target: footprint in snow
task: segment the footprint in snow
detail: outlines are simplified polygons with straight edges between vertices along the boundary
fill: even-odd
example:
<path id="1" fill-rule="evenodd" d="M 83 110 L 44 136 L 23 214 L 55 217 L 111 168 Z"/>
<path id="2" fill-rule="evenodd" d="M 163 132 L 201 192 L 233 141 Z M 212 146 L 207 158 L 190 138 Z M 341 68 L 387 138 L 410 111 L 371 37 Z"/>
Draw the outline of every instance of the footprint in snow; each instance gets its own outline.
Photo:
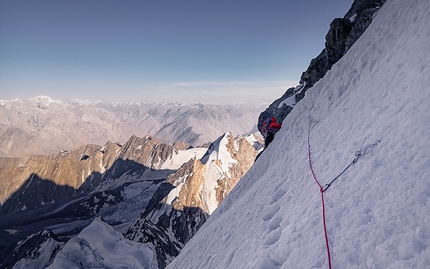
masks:
<path id="1" fill-rule="evenodd" d="M 263 221 L 268 221 L 272 219 L 280 209 L 280 206 L 277 204 L 271 206 L 270 207 L 263 217 Z"/>
<path id="2" fill-rule="evenodd" d="M 285 195 L 286 192 L 282 189 L 277 189 L 274 193 L 272 197 L 271 196 L 270 204 L 274 204 L 275 203 L 281 198 Z"/>
<path id="3" fill-rule="evenodd" d="M 273 245 L 280 239 L 282 232 L 281 228 L 270 232 L 266 237 L 266 238 L 263 243 L 263 247 L 266 248 L 267 248 Z"/>

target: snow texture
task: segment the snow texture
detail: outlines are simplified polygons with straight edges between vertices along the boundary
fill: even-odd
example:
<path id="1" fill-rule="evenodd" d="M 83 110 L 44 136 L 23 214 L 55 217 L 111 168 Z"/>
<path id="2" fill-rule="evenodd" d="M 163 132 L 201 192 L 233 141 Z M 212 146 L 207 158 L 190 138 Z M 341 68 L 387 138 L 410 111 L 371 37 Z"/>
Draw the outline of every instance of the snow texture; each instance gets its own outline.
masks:
<path id="1" fill-rule="evenodd" d="M 306 85 L 306 83 L 302 84 L 301 84 L 295 87 L 293 91 L 293 95 L 288 98 L 287 98 L 281 102 L 278 106 L 278 108 L 280 108 L 284 105 L 288 106 L 293 108 L 296 104 L 296 95 L 302 93 L 302 92 Z"/>
<path id="2" fill-rule="evenodd" d="M 430 57 L 428 17 L 430 6 L 429 0 L 387 0 L 367 30 L 340 61 L 317 83 L 307 93 L 283 122 L 283 127 L 272 143 L 239 183 L 177 257 L 167 268 L 236 268 L 329 268 L 323 228 L 320 190 L 312 177 L 309 166 L 307 138 L 310 127 L 311 156 L 317 179 L 324 185 L 329 182 L 348 166 L 355 157 L 354 153 L 367 145 L 382 141 L 369 149 L 325 192 L 327 228 L 333 268 L 388 268 L 430 268 L 430 152 Z"/>
<path id="3" fill-rule="evenodd" d="M 53 263 L 47 268 L 56 269 L 65 268 L 63 269 L 88 268 L 142 268 L 157 268 L 157 263 L 155 255 L 155 250 L 149 245 L 134 242 L 124 238 L 121 234 L 108 225 L 103 222 L 99 219 L 95 219 L 89 226 L 82 231 L 78 237 L 72 238 L 55 258 Z"/>
<path id="4" fill-rule="evenodd" d="M 184 150 L 179 150 L 175 155 L 177 156 L 173 156 L 168 160 L 167 160 L 161 164 L 159 169 L 170 169 L 175 170 L 179 169 L 182 165 L 188 161 L 193 158 L 199 159 L 206 153 L 207 149 L 208 148 L 190 148 L 192 149 Z"/>
<path id="5" fill-rule="evenodd" d="M 49 238 L 41 244 L 38 249 L 35 253 L 26 253 L 32 256 L 32 259 L 22 259 L 16 263 L 13 267 L 15 269 L 40 268 L 44 268 L 50 261 L 53 257 L 51 256 L 59 250 L 64 244 L 56 241 L 53 238 Z M 48 232 L 44 231 L 41 236 L 47 236 Z M 25 240 L 31 240 L 32 237 L 37 235 L 32 235 Z"/>

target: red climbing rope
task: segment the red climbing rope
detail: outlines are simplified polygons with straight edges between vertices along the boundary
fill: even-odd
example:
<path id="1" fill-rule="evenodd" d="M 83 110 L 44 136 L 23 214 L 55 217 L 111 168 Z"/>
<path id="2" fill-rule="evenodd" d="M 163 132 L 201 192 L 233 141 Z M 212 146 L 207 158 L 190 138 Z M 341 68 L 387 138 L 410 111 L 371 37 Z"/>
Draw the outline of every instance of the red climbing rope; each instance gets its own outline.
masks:
<path id="1" fill-rule="evenodd" d="M 364 147 L 362 146 L 359 151 L 355 152 L 355 157 L 349 165 L 339 174 L 336 177 L 323 187 L 317 178 L 313 169 L 312 161 L 311 156 L 310 135 L 311 131 L 311 117 L 309 117 L 309 121 L 308 144 L 308 158 L 311 172 L 314 179 L 316 183 L 320 189 L 322 205 L 322 214 L 324 230 L 327 252 L 329 269 L 332 269 L 331 261 L 331 257 L 330 253 L 328 236 L 326 223 L 325 210 L 324 192 L 341 176 L 354 164 L 358 161 L 358 160 L 368 149 L 373 147 L 382 141 L 378 140 L 374 143 L 368 145 Z M 363 142 L 364 144 L 364 139 Z"/>
<path id="2" fill-rule="evenodd" d="M 311 172 L 314 179 L 320 189 L 322 205 L 322 213 L 324 232 L 326 245 L 328 260 L 329 269 L 332 269 L 330 252 L 329 245 L 328 235 L 326 223 L 325 210 L 324 193 L 324 189 L 318 180 L 315 174 L 313 169 L 311 157 L 310 136 L 310 120 L 309 122 L 308 145 L 308 158 Z"/>
<path id="3" fill-rule="evenodd" d="M 326 223 L 325 210 L 324 193 L 323 189 L 320 189 L 322 204 L 322 209 L 323 223 L 325 239 L 327 251 L 328 261 L 329 269 L 332 269 L 331 260 L 331 258 L 329 244 L 328 236 Z"/>

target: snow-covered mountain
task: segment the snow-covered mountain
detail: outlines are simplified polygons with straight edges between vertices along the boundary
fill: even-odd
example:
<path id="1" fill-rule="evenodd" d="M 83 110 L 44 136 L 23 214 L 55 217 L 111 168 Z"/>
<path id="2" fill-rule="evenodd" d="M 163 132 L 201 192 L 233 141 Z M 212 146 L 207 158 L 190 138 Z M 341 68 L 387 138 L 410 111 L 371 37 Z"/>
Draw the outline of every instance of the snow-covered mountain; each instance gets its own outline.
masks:
<path id="1" fill-rule="evenodd" d="M 234 138 L 229 132 L 213 143 L 201 159 L 192 159 L 176 173 L 170 176 L 167 181 L 174 187 L 160 202 L 155 208 L 146 208 L 125 233 L 125 236 L 131 240 L 144 243 L 151 242 L 156 246 L 159 267 L 162 268 L 176 256 L 187 242 L 191 239 L 208 217 L 219 205 L 242 177 L 245 172 L 252 166 L 257 153 L 250 141 L 243 137 Z M 159 230 L 150 229 L 148 233 L 149 227 L 155 227 Z"/>
<path id="2" fill-rule="evenodd" d="M 99 253 L 88 237 L 94 235 L 94 230 L 102 232 L 104 239 L 121 237 L 124 242 L 131 241 L 120 236 L 122 232 L 134 242 L 142 242 L 130 248 L 148 254 L 138 260 L 140 265 L 152 262 L 163 267 L 175 257 L 181 249 L 251 166 L 261 144 L 254 135 L 233 137 L 232 133 L 226 133 L 206 148 L 193 148 L 183 142 L 169 145 L 156 138 L 148 136 L 141 138 L 133 136 L 123 145 L 108 142 L 105 146 L 87 145 L 72 151 L 46 156 L 39 155 L 22 158 L 0 158 L 0 182 L 4 191 L 1 195 L 0 222 L 2 255 L 0 255 L 0 267 L 5 268 L 42 268 L 54 262 L 53 268 L 69 268 L 70 264 L 116 268 L 123 262 L 135 263 L 134 259 L 121 258 L 115 261 L 107 259 L 105 263 L 99 261 L 107 253 Z M 125 243 L 120 248 L 125 251 L 131 243 Z"/>
<path id="3" fill-rule="evenodd" d="M 283 122 L 283 127 L 273 142 L 177 257 L 167 268 L 396 268 L 430 268 L 430 152 L 430 60 L 428 16 L 430 12 L 430 2 L 426 0 L 403 1 L 399 0 L 388 0 L 378 12 L 367 30 L 331 70 L 309 90 Z M 311 172 L 310 160 L 317 180 L 323 186 L 341 175 L 323 194 L 331 267 L 326 246 L 322 213 L 322 193 Z M 350 165 L 358 152 L 359 160 Z"/>
<path id="4" fill-rule="evenodd" d="M 260 111 L 267 105 L 238 104 L 234 105 L 159 103 L 146 104 L 140 103 L 109 103 L 74 100 L 70 101 L 54 100 L 46 96 L 39 96 L 25 100 L 0 100 L 0 156 L 20 157 L 29 154 L 40 154 L 47 155 L 56 153 L 62 150 L 73 150 L 83 145 L 92 144 L 102 145 L 109 141 L 124 143 L 133 135 L 141 136 L 150 135 L 157 137 L 168 143 L 183 141 L 195 146 L 199 146 L 214 141 L 222 134 L 228 131 L 236 135 L 243 134 L 248 134 L 256 131 L 255 119 Z"/>
<path id="5" fill-rule="evenodd" d="M 182 144 L 162 146 L 155 142 L 144 159 L 140 153 L 148 139 L 135 137 L 126 145 L 111 144 L 107 147 L 96 147 L 96 151 L 105 155 L 110 148 L 123 152 L 118 165 L 100 172 L 103 176 L 90 177 L 87 193 L 77 193 L 68 200 L 43 205 L 43 210 L 29 207 L 31 203 L 11 208 L 14 213 L 0 219 L 0 231 L 3 242 L 37 229 L 37 233 L 2 250 L 1 267 L 32 268 L 50 264 L 50 268 L 162 268 L 261 268 L 430 268 L 430 183 L 428 179 L 430 172 L 430 90 L 430 59 L 428 18 L 430 3 L 426 0 L 388 0 L 373 16 L 372 22 L 364 33 L 332 67 L 303 94 L 304 83 L 292 90 L 292 95 L 281 101 L 292 109 L 283 121 L 283 127 L 269 146 L 235 186 L 230 185 L 234 175 L 243 176 L 256 151 L 249 155 L 240 153 L 244 139 L 227 133 L 206 149 L 190 148 Z M 94 158 L 89 147 L 87 152 L 62 152 L 66 156 L 74 156 L 81 162 L 90 162 Z M 18 168 L 3 170 L 9 173 L 28 170 L 23 159 L 15 159 Z M 177 147 L 173 154 L 164 154 L 170 147 Z M 164 147 L 156 154 L 150 153 L 158 147 Z M 256 141 L 250 137 L 245 139 L 253 145 Z M 352 10 L 359 10 L 362 6 L 358 4 Z M 26 197 L 18 201 L 32 200 Z M 351 13 L 350 19 L 358 17 Z M 353 3 L 373 2 L 368 0 Z"/>

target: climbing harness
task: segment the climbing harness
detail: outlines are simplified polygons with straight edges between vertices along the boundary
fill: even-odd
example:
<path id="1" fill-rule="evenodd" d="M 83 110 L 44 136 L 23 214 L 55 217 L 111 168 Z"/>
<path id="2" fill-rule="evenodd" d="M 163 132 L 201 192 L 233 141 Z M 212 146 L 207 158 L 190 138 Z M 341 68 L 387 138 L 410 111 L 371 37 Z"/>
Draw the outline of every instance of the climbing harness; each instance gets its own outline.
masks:
<path id="1" fill-rule="evenodd" d="M 355 156 L 351 163 L 340 173 L 336 177 L 323 187 L 317 178 L 313 169 L 312 161 L 311 156 L 310 135 L 311 125 L 311 116 L 309 116 L 308 142 L 308 158 L 311 172 L 314 180 L 320 189 L 322 205 L 322 213 L 324 233 L 328 259 L 328 263 L 329 269 L 332 269 L 331 258 L 327 228 L 326 221 L 325 213 L 325 209 L 324 192 L 340 177 L 354 164 L 356 163 L 361 156 L 365 154 L 368 149 L 373 147 L 382 141 L 378 140 L 374 143 L 368 145 L 363 148 L 364 140 L 363 141 L 360 150 L 355 152 Z"/>

